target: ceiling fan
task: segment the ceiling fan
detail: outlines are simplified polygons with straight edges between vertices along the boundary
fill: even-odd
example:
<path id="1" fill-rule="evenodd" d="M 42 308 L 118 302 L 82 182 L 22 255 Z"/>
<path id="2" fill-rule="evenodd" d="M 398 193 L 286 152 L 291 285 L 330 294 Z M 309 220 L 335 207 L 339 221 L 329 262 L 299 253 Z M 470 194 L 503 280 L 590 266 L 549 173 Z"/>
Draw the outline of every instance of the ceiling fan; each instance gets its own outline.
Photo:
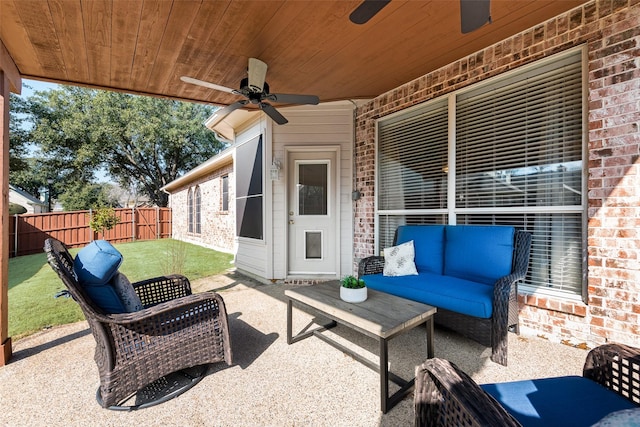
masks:
<path id="1" fill-rule="evenodd" d="M 291 104 L 304 104 L 317 105 L 320 99 L 314 95 L 282 94 L 273 94 L 269 92 L 269 84 L 265 81 L 267 69 L 267 64 L 255 58 L 249 58 L 248 63 L 248 76 L 241 80 L 239 89 L 234 89 L 186 76 L 182 76 L 181 80 L 187 83 L 194 84 L 216 90 L 242 96 L 247 99 L 241 100 L 217 110 L 210 119 L 209 126 L 214 126 L 221 121 L 232 112 L 248 104 L 255 104 L 278 124 L 281 125 L 288 123 L 288 120 L 271 105 L 267 101 Z"/>
<path id="2" fill-rule="evenodd" d="M 490 8 L 490 0 L 460 0 L 461 20 L 461 32 L 464 34 L 471 32 L 481 27 L 486 23 L 491 23 Z M 349 19 L 356 24 L 363 24 L 367 22 L 372 18 L 387 5 L 392 1 L 390 0 L 365 0 L 350 14 Z"/>

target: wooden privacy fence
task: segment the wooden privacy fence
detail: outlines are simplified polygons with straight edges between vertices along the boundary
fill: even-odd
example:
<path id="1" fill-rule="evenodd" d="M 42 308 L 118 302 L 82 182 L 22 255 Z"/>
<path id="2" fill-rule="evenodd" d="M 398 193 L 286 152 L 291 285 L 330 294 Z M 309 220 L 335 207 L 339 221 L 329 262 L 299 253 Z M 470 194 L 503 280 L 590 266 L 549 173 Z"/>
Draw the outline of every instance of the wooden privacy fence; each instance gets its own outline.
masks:
<path id="1" fill-rule="evenodd" d="M 94 232 L 89 226 L 93 212 L 90 210 L 80 211 L 17 215 L 10 217 L 10 237 L 9 244 L 11 256 L 18 256 L 42 252 L 45 239 L 51 236 L 63 242 L 69 247 L 82 247 L 96 239 L 103 239 L 115 243 L 129 242 L 137 240 L 150 240 L 171 237 L 172 227 L 172 216 L 170 208 L 146 207 L 114 209 L 116 215 L 120 218 L 120 222 L 113 228 L 104 234 Z"/>

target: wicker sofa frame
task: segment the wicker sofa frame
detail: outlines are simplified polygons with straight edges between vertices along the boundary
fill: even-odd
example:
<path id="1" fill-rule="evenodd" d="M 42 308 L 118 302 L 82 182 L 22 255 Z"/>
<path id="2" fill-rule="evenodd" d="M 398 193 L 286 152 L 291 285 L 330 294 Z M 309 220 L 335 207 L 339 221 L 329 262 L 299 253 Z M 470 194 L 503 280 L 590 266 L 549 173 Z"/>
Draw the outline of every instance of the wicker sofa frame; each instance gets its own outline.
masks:
<path id="1" fill-rule="evenodd" d="M 415 427 L 457 427 L 466 426 L 470 427 L 491 426 L 517 427 L 522 425 L 514 418 L 493 398 L 487 393 L 471 378 L 453 363 L 444 359 L 434 358 L 426 361 L 416 368 L 416 383 L 414 395 Z M 640 405 L 640 349 L 620 344 L 606 344 L 593 349 L 588 353 L 583 369 L 583 377 L 594 381 L 624 397 L 636 405 Z"/>
<path id="2" fill-rule="evenodd" d="M 214 292 L 192 293 L 189 279 L 180 275 L 169 275 L 132 283 L 143 304 L 143 310 L 130 313 L 108 314 L 92 302 L 78 282 L 73 270 L 74 261 L 63 242 L 50 238 L 45 241 L 44 248 L 50 265 L 58 275 L 82 310 L 96 343 L 94 358 L 99 371 L 100 385 L 97 394 L 98 401 L 102 407 L 113 409 L 137 409 L 165 401 L 166 397 L 140 405 L 124 406 L 138 391 L 163 382 L 173 374 L 181 372 L 190 379 L 185 386 L 172 393 L 169 397 L 174 397 L 190 387 L 203 376 L 209 364 L 220 362 L 233 363 L 226 309 L 222 297 Z M 203 366 L 199 373 L 194 373 L 192 368 Z"/>
<path id="3" fill-rule="evenodd" d="M 493 305 L 493 316 L 487 319 L 479 318 L 439 308 L 434 318 L 435 323 L 455 331 L 492 349 L 491 360 L 502 365 L 506 366 L 508 357 L 508 334 L 509 328 L 519 335 L 518 282 L 525 278 L 528 269 L 531 243 L 532 237 L 530 233 L 520 230 L 516 230 L 514 240 L 514 255 L 512 272 L 508 275 L 501 278 L 494 284 Z M 362 259 L 359 263 L 358 270 L 359 278 L 365 275 L 382 273 L 384 269 L 384 256 L 371 256 Z M 397 240 L 397 229 L 393 244 L 395 245 Z"/>

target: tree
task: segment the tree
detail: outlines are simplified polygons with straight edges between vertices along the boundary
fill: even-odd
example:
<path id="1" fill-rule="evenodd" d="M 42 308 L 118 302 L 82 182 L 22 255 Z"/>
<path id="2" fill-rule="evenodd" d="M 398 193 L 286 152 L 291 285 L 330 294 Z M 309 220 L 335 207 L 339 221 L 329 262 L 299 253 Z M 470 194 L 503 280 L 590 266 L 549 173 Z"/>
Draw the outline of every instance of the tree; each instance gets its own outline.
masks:
<path id="1" fill-rule="evenodd" d="M 104 207 L 113 207 L 117 206 L 117 201 L 110 196 L 111 186 L 107 184 L 94 184 L 76 183 L 71 185 L 60 195 L 59 200 L 65 211 L 96 209 Z"/>
<path id="2" fill-rule="evenodd" d="M 25 101 L 13 93 L 10 93 L 10 100 L 9 138 L 10 148 L 10 171 L 20 172 L 28 168 L 26 160 L 28 153 L 28 131 L 25 127 Z"/>
<path id="3" fill-rule="evenodd" d="M 29 134 L 30 139 L 40 150 L 40 156 L 47 171 L 55 171 L 58 191 L 62 186 L 73 187 L 79 183 L 84 185 L 95 182 L 97 169 L 105 168 L 113 180 L 125 188 L 134 187 L 159 206 L 166 206 L 169 197 L 160 189 L 166 184 L 198 165 L 224 148 L 224 144 L 216 139 L 215 134 L 204 127 L 203 122 L 214 111 L 213 107 L 170 100 L 67 86 L 63 86 L 59 89 L 37 93 L 27 99 L 27 110 L 34 127 Z"/>

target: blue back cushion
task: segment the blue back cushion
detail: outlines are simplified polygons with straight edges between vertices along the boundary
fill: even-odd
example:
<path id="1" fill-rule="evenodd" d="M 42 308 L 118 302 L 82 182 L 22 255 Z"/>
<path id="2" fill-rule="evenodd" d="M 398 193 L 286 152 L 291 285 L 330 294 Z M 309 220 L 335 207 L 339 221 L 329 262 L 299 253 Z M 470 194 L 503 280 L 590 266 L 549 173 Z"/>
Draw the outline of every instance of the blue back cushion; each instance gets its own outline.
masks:
<path id="1" fill-rule="evenodd" d="M 487 226 L 455 225 L 457 226 L 446 226 L 445 235 L 444 274 L 476 282 L 493 285 L 499 278 L 508 275 L 512 269 L 515 228 L 508 226 Z"/>
<path id="2" fill-rule="evenodd" d="M 564 427 L 579 426 L 590 426 L 597 422 L 610 412 L 637 407 L 623 397 L 593 381 L 583 377 L 573 376 L 559 377 L 480 385 L 484 390 L 491 395 L 512 415 L 524 426 L 539 427 L 560 426 Z"/>
<path id="3" fill-rule="evenodd" d="M 413 240 L 415 252 L 415 262 L 418 272 L 429 272 L 438 274 L 442 274 L 444 256 L 443 252 L 444 238 L 444 225 L 404 225 L 397 228 L 396 245 L 404 243 Z"/>
<path id="4" fill-rule="evenodd" d="M 95 240 L 79 251 L 74 260 L 74 271 L 79 283 L 85 290 L 94 303 L 100 307 L 107 313 L 121 313 L 126 311 L 114 289 L 109 282 L 117 271 L 122 262 L 122 255 L 108 242 L 104 240 Z"/>

